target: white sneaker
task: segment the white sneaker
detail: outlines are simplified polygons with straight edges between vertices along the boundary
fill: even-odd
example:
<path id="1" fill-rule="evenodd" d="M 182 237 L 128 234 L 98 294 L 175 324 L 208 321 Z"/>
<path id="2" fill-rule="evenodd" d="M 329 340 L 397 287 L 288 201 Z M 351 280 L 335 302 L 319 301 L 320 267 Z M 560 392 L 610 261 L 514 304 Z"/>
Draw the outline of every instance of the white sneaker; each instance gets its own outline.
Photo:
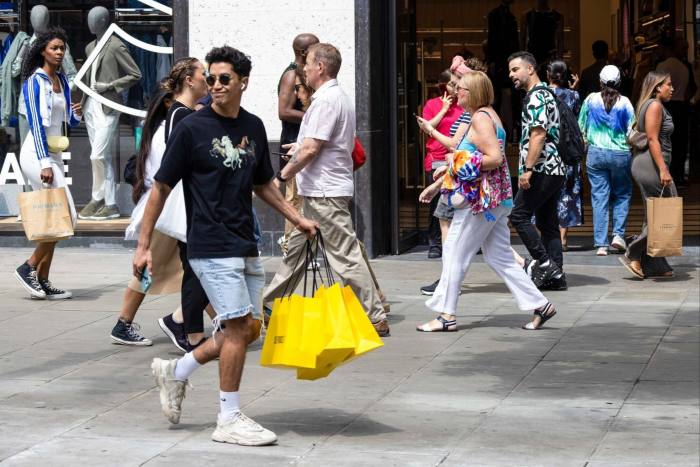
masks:
<path id="1" fill-rule="evenodd" d="M 277 441 L 277 436 L 271 431 L 264 428 L 241 412 L 239 412 L 234 418 L 224 421 L 219 418 L 216 428 L 212 435 L 212 440 L 218 442 L 229 443 L 250 446 L 260 446 L 272 444 Z"/>
<path id="2" fill-rule="evenodd" d="M 611 243 L 611 247 L 620 252 L 625 252 L 627 248 L 627 247 L 626 243 L 624 239 L 618 235 L 615 235 Z"/>
<path id="3" fill-rule="evenodd" d="M 599 256 L 607 256 L 608 254 L 608 248 L 606 247 L 599 247 L 596 252 L 596 255 Z"/>
<path id="4" fill-rule="evenodd" d="M 158 358 L 154 358 L 151 365 L 152 373 L 155 378 L 156 383 L 160 390 L 160 401 L 163 412 L 170 422 L 170 423 L 175 424 L 179 423 L 181 412 L 181 405 L 185 395 L 187 382 L 174 379 L 174 371 L 177 359 L 165 360 Z"/>

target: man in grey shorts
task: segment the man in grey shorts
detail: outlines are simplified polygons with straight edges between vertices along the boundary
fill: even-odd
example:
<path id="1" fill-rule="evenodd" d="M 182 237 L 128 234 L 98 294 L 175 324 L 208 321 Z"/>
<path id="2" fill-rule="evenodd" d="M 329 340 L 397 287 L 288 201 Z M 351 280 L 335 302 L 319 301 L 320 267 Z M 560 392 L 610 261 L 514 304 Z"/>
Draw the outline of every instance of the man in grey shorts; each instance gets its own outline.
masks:
<path id="1" fill-rule="evenodd" d="M 216 313 L 214 337 L 179 359 L 165 360 L 154 358 L 151 368 L 160 390 L 161 409 L 172 424 L 179 423 L 188 377 L 200 366 L 219 357 L 220 391 L 220 410 L 216 428 L 212 435 L 213 441 L 249 445 L 266 445 L 276 442 L 276 435 L 247 417 L 240 411 L 238 394 L 247 345 L 258 337 L 262 318 L 262 292 L 265 276 L 254 235 L 254 219 L 252 209 L 252 191 L 286 217 L 303 233 L 310 236 L 316 233 L 316 224 L 298 214 L 274 185 L 267 139 L 262 121 L 241 107 L 241 97 L 247 86 L 251 65 L 250 58 L 232 47 L 213 48 L 206 57 L 209 68 L 206 79 L 213 102 L 180 122 L 171 135 L 146 208 L 133 264 L 133 275 L 140 277 L 151 268 L 150 240 L 155 223 L 172 188 L 182 179 L 187 215 L 188 259 Z"/>

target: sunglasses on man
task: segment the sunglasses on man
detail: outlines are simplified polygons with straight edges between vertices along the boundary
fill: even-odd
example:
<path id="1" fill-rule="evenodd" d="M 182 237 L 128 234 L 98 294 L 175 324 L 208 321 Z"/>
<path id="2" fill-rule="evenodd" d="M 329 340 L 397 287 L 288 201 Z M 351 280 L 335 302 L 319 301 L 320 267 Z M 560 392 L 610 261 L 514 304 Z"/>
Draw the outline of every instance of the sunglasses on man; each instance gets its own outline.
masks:
<path id="1" fill-rule="evenodd" d="M 218 80 L 223 86 L 227 86 L 230 82 L 232 78 L 230 74 L 223 73 L 218 76 L 214 74 L 207 74 L 205 80 L 208 86 L 214 86 L 218 78 Z"/>

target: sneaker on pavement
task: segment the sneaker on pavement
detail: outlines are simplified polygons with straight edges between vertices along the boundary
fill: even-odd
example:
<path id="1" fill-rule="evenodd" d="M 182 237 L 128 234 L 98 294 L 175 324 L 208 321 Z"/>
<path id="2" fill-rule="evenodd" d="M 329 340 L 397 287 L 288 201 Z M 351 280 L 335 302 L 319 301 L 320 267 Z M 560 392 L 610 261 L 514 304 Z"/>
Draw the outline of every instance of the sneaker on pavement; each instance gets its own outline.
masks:
<path id="1" fill-rule="evenodd" d="M 240 412 L 234 417 L 228 420 L 222 421 L 219 416 L 216 428 L 212 435 L 212 441 L 250 446 L 261 446 L 273 444 L 277 441 L 277 436 L 271 431 L 264 428 L 256 422 Z"/>
<path id="2" fill-rule="evenodd" d="M 16 269 L 14 275 L 18 281 L 30 295 L 31 297 L 35 298 L 46 299 L 46 294 L 39 281 L 36 269 L 25 262 Z"/>
<path id="3" fill-rule="evenodd" d="M 539 289 L 547 291 L 563 291 L 568 290 L 568 285 L 566 281 L 566 278 L 564 274 L 562 274 L 561 277 L 551 279 L 542 285 Z"/>
<path id="4" fill-rule="evenodd" d="M 115 205 L 106 205 L 101 208 L 92 216 L 88 219 L 101 221 L 106 220 L 118 218 L 120 217 L 120 213 L 118 207 Z"/>
<path id="5" fill-rule="evenodd" d="M 439 246 L 433 246 L 429 248 L 428 257 L 430 259 L 434 259 L 441 258 L 442 256 L 442 248 Z"/>
<path id="6" fill-rule="evenodd" d="M 528 277 L 532 277 L 532 273 L 533 267 L 536 263 L 536 260 L 533 259 L 529 257 L 525 257 L 524 259 L 524 263 L 523 268 L 528 276 Z"/>
<path id="7" fill-rule="evenodd" d="M 606 247 L 598 247 L 596 251 L 596 256 L 607 256 L 608 254 L 608 248 Z"/>
<path id="8" fill-rule="evenodd" d="M 421 287 L 420 290 L 421 294 L 428 296 L 432 296 L 434 293 L 439 283 L 439 278 L 438 280 L 431 284 L 426 286 Z"/>
<path id="9" fill-rule="evenodd" d="M 105 205 L 104 199 L 97 201 L 92 199 L 79 213 L 77 218 L 85 220 L 90 219 Z"/>
<path id="10" fill-rule="evenodd" d="M 46 299 L 53 300 L 68 299 L 72 297 L 72 292 L 68 291 L 57 288 L 47 279 L 38 279 L 40 284 L 46 295 Z"/>
<path id="11" fill-rule="evenodd" d="M 183 323 L 176 323 L 173 319 L 172 314 L 170 314 L 158 319 L 159 328 L 170 338 L 173 345 L 183 352 L 187 353 L 189 344 Z"/>
<path id="12" fill-rule="evenodd" d="M 146 338 L 139 333 L 140 329 L 139 325 L 135 323 L 128 323 L 119 319 L 113 328 L 110 337 L 114 343 L 123 345 L 144 346 L 150 346 L 153 344 L 151 340 Z"/>
<path id="13" fill-rule="evenodd" d="M 537 259 L 532 266 L 532 272 L 531 277 L 533 282 L 539 289 L 543 284 L 556 277 L 561 277 L 563 273 L 562 273 L 557 265 L 553 261 L 549 260 L 549 264 L 543 267 Z"/>
<path id="14" fill-rule="evenodd" d="M 386 318 L 379 321 L 377 323 L 373 323 L 374 328 L 379 336 L 382 337 L 386 337 L 390 336 L 390 330 L 388 322 Z"/>
<path id="15" fill-rule="evenodd" d="M 625 252 L 627 248 L 627 245 L 625 241 L 621 236 L 617 235 L 615 235 L 611 243 L 611 247 L 618 251 L 619 252 Z"/>
<path id="16" fill-rule="evenodd" d="M 176 365 L 177 359 L 165 360 L 158 358 L 154 358 L 151 365 L 152 373 L 155 378 L 156 384 L 160 389 L 159 393 L 162 411 L 171 423 L 175 424 L 179 423 L 181 412 L 181 405 L 186 392 L 187 381 L 182 381 L 174 379 L 174 370 Z"/>

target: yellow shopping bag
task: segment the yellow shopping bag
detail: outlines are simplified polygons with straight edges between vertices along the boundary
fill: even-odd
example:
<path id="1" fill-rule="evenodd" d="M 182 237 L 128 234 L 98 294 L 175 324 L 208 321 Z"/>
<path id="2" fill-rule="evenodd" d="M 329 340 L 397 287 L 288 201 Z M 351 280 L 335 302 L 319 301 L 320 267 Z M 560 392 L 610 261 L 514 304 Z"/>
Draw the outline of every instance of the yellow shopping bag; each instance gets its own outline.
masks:
<path id="1" fill-rule="evenodd" d="M 384 345 L 363 309 L 359 301 L 350 287 L 346 285 L 342 290 L 337 282 L 332 287 L 322 290 L 326 304 L 327 316 L 335 317 L 325 324 L 331 326 L 331 322 L 339 326 L 345 326 L 339 330 L 326 327 L 326 333 L 335 333 L 333 343 L 338 346 L 352 345 L 349 352 L 347 347 L 337 348 L 332 354 L 326 350 L 319 355 L 316 368 L 310 369 L 297 369 L 297 379 L 313 380 L 328 376 L 337 367 L 359 356 Z"/>
<path id="2" fill-rule="evenodd" d="M 275 299 L 271 316 L 261 354 L 260 362 L 262 366 L 276 367 L 307 368 L 316 368 L 316 353 L 308 353 L 301 348 L 302 332 L 306 314 L 320 314 L 321 302 L 315 298 L 292 295 L 293 296 Z"/>

